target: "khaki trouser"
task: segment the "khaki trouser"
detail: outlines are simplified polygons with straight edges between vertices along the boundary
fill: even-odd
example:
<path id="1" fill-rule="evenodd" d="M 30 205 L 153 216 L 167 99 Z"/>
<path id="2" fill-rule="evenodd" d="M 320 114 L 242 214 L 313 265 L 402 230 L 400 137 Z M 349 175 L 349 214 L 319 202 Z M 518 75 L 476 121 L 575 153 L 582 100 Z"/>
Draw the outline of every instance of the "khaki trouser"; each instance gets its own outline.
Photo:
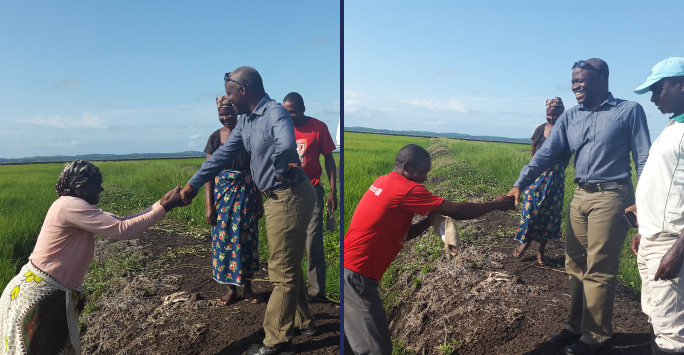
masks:
<path id="1" fill-rule="evenodd" d="M 312 217 L 309 223 L 307 231 L 306 248 L 308 257 L 307 258 L 308 295 L 314 297 L 325 297 L 326 275 L 325 253 L 324 249 L 323 232 L 324 199 L 325 193 L 320 182 L 314 188 L 316 194 L 315 205 Z"/>
<path id="2" fill-rule="evenodd" d="M 267 306 L 263 325 L 266 335 L 263 344 L 272 347 L 290 341 L 294 335 L 294 328 L 309 329 L 316 326 L 308 305 L 306 291 L 301 264 L 304 255 L 306 239 L 306 230 L 312 215 L 315 201 L 315 193 L 311 184 L 308 180 L 288 189 L 274 192 L 264 205 L 266 228 L 269 246 L 270 256 L 268 263 L 269 278 L 274 287 Z"/>
<path id="3" fill-rule="evenodd" d="M 626 235 L 629 227 L 623 218 L 625 208 L 634 204 L 634 192 L 631 183 L 627 185 L 619 185 L 616 189 L 589 193 L 577 187 L 569 208 L 566 232 L 566 271 L 569 276 L 571 303 L 566 329 L 575 334 L 581 334 L 581 340 L 590 345 L 598 345 L 610 339 L 613 335 L 612 322 L 614 301 L 620 257 Z"/>
<path id="4" fill-rule="evenodd" d="M 652 325 L 656 338 L 655 342 L 659 348 L 668 352 L 679 353 L 684 352 L 684 281 L 682 272 L 683 266 L 677 277 L 671 280 L 653 280 L 661 260 L 679 238 L 677 234 L 663 233 L 655 236 L 650 240 L 642 235 L 637 260 L 639 270 L 642 280 L 641 298 L 643 312 L 649 316 L 649 321 Z"/>

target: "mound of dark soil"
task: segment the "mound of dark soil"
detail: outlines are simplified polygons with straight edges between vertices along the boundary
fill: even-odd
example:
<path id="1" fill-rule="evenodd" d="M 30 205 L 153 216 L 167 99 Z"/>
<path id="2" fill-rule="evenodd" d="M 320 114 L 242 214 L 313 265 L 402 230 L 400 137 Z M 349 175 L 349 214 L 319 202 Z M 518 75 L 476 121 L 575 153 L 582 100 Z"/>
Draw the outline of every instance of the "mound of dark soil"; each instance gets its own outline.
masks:
<path id="1" fill-rule="evenodd" d="M 401 300 L 388 310 L 391 331 L 393 335 L 418 354 L 535 354 L 544 355 L 563 354 L 562 348 L 550 342 L 550 337 L 564 328 L 569 308 L 568 278 L 564 271 L 564 244 L 560 241 L 547 244 L 547 255 L 558 267 L 541 267 L 536 264 L 536 244 L 532 245 L 522 260 L 514 259 L 511 251 L 520 244 L 513 240 L 510 231 L 519 222 L 516 214 L 495 212 L 476 220 L 458 222 L 460 231 L 466 231 L 466 245 L 458 256 L 450 260 L 443 257 L 427 268 L 407 268 L 399 275 L 398 280 L 389 290 L 401 295 Z M 615 305 L 613 345 L 617 348 L 615 354 L 650 354 L 648 318 L 642 313 L 639 300 L 623 286 L 619 285 Z M 398 262 L 414 261 L 424 257 L 417 245 L 430 237 L 438 246 L 442 242 L 432 234 L 412 241 Z"/>
<path id="2" fill-rule="evenodd" d="M 222 306 L 215 300 L 227 291 L 227 286 L 216 283 L 211 276 L 210 234 L 186 235 L 173 232 L 162 226 L 144 233 L 136 239 L 128 241 L 114 241 L 106 239 L 98 241 L 96 261 L 110 256 L 109 250 L 125 248 L 124 253 L 135 253 L 142 257 L 145 272 L 124 274 L 119 281 L 119 286 L 106 293 L 97 301 L 98 310 L 80 318 L 87 322 L 87 330 L 80 335 L 84 354 L 240 354 L 262 342 L 264 336 L 257 333 L 262 326 L 267 301 L 273 286 L 267 281 L 266 264 L 261 264 L 262 271 L 256 274 L 253 289 L 265 302 L 256 304 L 240 301 L 228 306 Z M 310 305 L 322 333 L 316 337 L 295 336 L 294 342 L 301 354 L 340 354 L 339 305 L 332 303 L 315 303 Z"/>

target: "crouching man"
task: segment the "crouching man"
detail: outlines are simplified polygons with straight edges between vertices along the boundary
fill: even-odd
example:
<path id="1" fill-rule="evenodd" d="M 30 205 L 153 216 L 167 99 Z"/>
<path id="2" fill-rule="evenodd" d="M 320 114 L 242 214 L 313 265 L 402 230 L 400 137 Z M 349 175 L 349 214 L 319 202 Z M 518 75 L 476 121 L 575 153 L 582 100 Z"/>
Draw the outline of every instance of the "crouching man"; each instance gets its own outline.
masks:
<path id="1" fill-rule="evenodd" d="M 431 168 L 431 160 L 429 154 L 420 146 L 412 144 L 403 147 L 397 154 L 393 172 L 376 179 L 362 198 L 358 205 L 352 218 L 350 226 L 344 238 L 344 312 L 345 354 L 355 354 L 392 355 L 392 343 L 387 321 L 378 289 L 379 280 L 401 249 L 406 240 L 410 240 L 420 235 L 432 225 L 433 213 L 445 215 L 460 220 L 476 218 L 495 210 L 509 210 L 514 208 L 514 196 L 498 196 L 496 200 L 482 203 L 453 203 L 430 193 L 423 185 Z M 412 225 L 413 214 L 429 215 L 422 221 Z"/>

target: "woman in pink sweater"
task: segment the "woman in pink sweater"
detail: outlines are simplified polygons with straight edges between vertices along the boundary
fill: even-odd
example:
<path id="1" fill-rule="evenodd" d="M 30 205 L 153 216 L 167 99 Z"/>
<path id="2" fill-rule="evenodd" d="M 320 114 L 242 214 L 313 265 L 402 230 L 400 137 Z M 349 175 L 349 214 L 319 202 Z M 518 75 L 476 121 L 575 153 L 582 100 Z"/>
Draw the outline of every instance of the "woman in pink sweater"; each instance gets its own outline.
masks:
<path id="1" fill-rule="evenodd" d="M 79 334 L 77 325 L 78 311 L 77 304 L 84 301 L 81 284 L 94 255 L 94 235 L 97 234 L 116 239 L 130 239 L 164 218 L 171 209 L 184 205 L 178 187 L 170 191 L 160 200 L 145 210 L 129 216 L 121 217 L 101 210 L 95 207 L 103 190 L 101 174 L 96 166 L 86 161 L 77 160 L 65 166 L 55 186 L 59 197 L 51 206 L 46 216 L 33 252 L 29 257 L 29 261 L 6 287 L 0 299 L 0 338 L 4 346 L 0 345 L 0 354 L 25 354 L 29 353 L 52 354 L 80 354 Z"/>

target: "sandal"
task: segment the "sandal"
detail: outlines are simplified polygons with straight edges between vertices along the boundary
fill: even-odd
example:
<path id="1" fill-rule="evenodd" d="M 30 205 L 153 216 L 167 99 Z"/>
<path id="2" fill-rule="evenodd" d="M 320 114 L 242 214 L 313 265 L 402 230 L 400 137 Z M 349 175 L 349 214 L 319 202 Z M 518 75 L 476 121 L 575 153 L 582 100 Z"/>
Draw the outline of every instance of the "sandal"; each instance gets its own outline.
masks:
<path id="1" fill-rule="evenodd" d="M 246 298 L 248 297 L 243 298 L 243 301 L 250 303 L 255 304 L 261 303 L 263 301 L 260 297 L 254 296 L 252 297 L 254 298 Z"/>

